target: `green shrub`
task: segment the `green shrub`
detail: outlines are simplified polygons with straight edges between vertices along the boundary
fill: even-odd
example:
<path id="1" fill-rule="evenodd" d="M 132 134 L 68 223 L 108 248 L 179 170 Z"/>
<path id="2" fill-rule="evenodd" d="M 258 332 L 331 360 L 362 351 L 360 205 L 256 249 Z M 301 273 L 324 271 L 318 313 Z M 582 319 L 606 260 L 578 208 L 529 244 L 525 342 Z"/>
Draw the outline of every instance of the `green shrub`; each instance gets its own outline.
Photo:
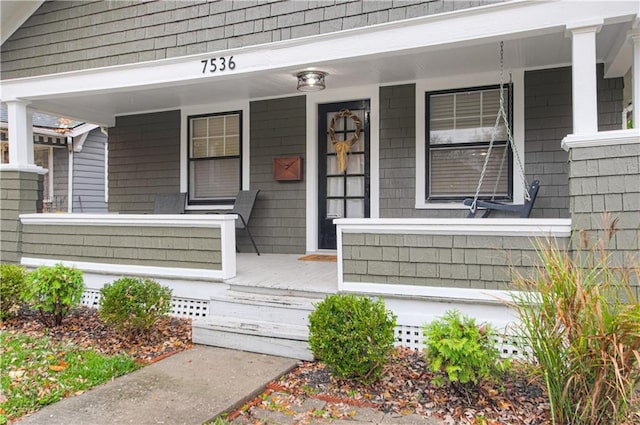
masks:
<path id="1" fill-rule="evenodd" d="M 373 301 L 369 298 L 352 295 L 332 295 L 316 305 L 315 309 L 309 316 L 309 344 L 315 357 L 326 363 L 337 376 L 355 379 L 365 383 L 373 382 L 378 378 L 384 364 L 386 364 L 393 349 L 396 318 L 385 306 L 382 300 Z"/>
<path id="2" fill-rule="evenodd" d="M 494 377 L 503 369 L 503 363 L 499 357 L 499 352 L 495 346 L 496 334 L 489 324 L 476 325 L 475 319 L 462 315 L 457 310 L 448 310 L 443 317 L 424 326 L 425 343 L 427 348 L 425 358 L 432 372 L 444 372 L 448 380 L 455 385 L 462 384 L 468 388 L 476 385 L 483 379 Z M 436 383 L 442 383 L 442 379 L 436 379 Z"/>
<path id="3" fill-rule="evenodd" d="M 15 314 L 19 309 L 22 303 L 21 295 L 24 290 L 25 284 L 26 271 L 24 267 L 18 265 L 6 264 L 0 264 L 0 321 Z"/>
<path id="4" fill-rule="evenodd" d="M 60 264 L 53 266 L 42 266 L 27 274 L 25 288 L 23 294 L 23 299 L 40 312 L 43 322 L 48 326 L 59 326 L 71 307 L 79 303 L 84 290 L 83 274 L 80 270 Z"/>
<path id="5" fill-rule="evenodd" d="M 99 303 L 99 315 L 107 323 L 113 326 L 121 332 L 137 333 L 146 332 L 162 317 L 167 315 L 171 310 L 171 302 L 172 292 L 170 288 L 162 286 L 153 280 L 148 279 L 124 277 L 106 285 L 100 290 L 101 296 Z"/>
<path id="6" fill-rule="evenodd" d="M 539 367 L 534 370 L 546 385 L 554 424 L 620 424 L 628 412 L 630 399 L 640 383 L 640 308 L 628 282 L 637 270 L 614 267 L 601 242 L 600 247 L 589 252 L 576 252 L 572 255 L 555 244 L 538 241 L 538 254 L 542 264 L 533 278 L 518 276 L 515 282 L 520 291 L 514 295 L 514 306 L 520 317 L 522 335 L 530 346 Z"/>

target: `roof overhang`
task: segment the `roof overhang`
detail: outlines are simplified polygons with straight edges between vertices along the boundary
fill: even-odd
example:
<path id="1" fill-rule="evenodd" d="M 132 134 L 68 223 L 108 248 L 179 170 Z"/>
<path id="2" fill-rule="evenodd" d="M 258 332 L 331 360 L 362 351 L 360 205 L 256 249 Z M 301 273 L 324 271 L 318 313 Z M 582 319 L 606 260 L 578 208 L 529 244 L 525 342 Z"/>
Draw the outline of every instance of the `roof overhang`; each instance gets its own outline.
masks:
<path id="1" fill-rule="evenodd" d="M 34 109 L 108 126 L 114 125 L 116 116 L 236 100 L 296 95 L 296 73 L 305 69 L 317 69 L 327 72 L 327 87 L 335 89 L 375 84 L 383 85 L 474 73 L 495 72 L 498 79 L 499 41 L 505 41 L 505 67 L 513 69 L 546 68 L 571 64 L 571 39 L 564 34 L 567 27 L 575 27 L 596 17 L 602 20 L 602 29 L 597 36 L 597 61 L 605 63 L 609 76 L 621 76 L 632 66 L 631 50 L 626 39 L 628 31 L 636 24 L 640 9 L 640 1 L 523 1 L 519 0 L 362 28 L 248 47 L 148 62 L 3 81 L 2 100 L 27 100 Z M 207 64 L 214 57 L 220 66 L 220 57 L 233 58 L 235 69 L 211 72 Z"/>
<path id="2" fill-rule="evenodd" d="M 21 0 L 2 0 L 0 3 L 0 44 L 2 44 L 28 19 L 44 2 L 44 0 L 31 0 L 27 1 Z"/>

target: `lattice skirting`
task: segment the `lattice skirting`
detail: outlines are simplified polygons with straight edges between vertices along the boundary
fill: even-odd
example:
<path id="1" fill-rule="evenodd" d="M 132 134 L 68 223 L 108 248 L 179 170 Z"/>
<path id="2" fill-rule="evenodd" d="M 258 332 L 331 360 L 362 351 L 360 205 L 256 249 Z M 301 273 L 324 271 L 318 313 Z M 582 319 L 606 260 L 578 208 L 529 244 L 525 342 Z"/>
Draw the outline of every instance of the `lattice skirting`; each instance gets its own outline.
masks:
<path id="1" fill-rule="evenodd" d="M 172 297 L 172 309 L 170 314 L 176 317 L 181 317 L 190 318 L 194 320 L 206 318 L 209 314 L 209 303 L 207 300 Z M 96 290 L 86 290 L 83 294 L 81 300 L 81 304 L 91 307 L 97 308 L 99 304 L 100 292 Z"/>
<path id="2" fill-rule="evenodd" d="M 516 336 L 512 330 L 507 329 L 504 333 L 499 335 L 495 343 L 499 351 L 501 357 L 515 359 L 523 359 L 527 358 L 530 351 L 523 342 L 520 337 Z M 395 327 L 395 345 L 421 351 L 425 348 L 423 330 L 421 326 L 399 325 Z"/>

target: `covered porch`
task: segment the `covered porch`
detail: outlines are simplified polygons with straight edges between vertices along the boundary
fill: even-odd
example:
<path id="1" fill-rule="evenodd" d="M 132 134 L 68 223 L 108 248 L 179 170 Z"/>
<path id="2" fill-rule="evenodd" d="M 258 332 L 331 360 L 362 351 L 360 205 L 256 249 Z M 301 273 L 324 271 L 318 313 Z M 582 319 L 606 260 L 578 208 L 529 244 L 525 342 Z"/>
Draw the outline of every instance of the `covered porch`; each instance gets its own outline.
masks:
<path id="1" fill-rule="evenodd" d="M 565 245 L 576 229 L 598 234 L 602 211 L 619 215 L 621 236 L 614 241 L 621 256 L 638 255 L 640 164 L 640 108 L 626 109 L 625 100 L 640 105 L 640 46 L 638 10 L 634 2 L 521 2 L 515 1 L 287 41 L 134 64 L 3 81 L 3 101 L 9 105 L 10 163 L 3 166 L 2 256 L 31 267 L 61 260 L 76 264 L 89 274 L 88 285 L 95 291 L 110 278 L 125 274 L 147 275 L 171 286 L 179 300 L 199 303 L 209 319 L 196 338 L 237 341 L 235 348 L 250 347 L 256 341 L 240 342 L 230 336 L 234 331 L 260 337 L 262 347 L 278 339 L 276 353 L 286 353 L 289 341 L 305 341 L 304 319 L 312 304 L 330 292 L 352 292 L 384 297 L 400 318 L 399 343 L 420 346 L 420 324 L 454 307 L 506 329 L 512 318 L 502 300 L 507 297 L 510 264 L 529 270 L 536 264 L 532 238 L 555 238 Z M 38 173 L 33 161 L 29 116 L 36 109 L 109 127 L 109 215 L 41 214 Z M 503 147 L 508 169 L 500 183 L 503 202 L 517 205 L 525 202 L 524 180 L 541 180 L 541 192 L 529 220 L 503 216 L 493 219 L 465 219 L 464 196 L 473 194 L 488 147 L 486 138 L 439 144 L 434 129 L 438 118 L 452 134 L 465 133 L 461 109 L 451 108 L 451 117 L 430 116 L 436 96 L 454 105 L 458 96 L 472 98 L 499 91 L 501 82 L 508 86 L 514 148 Z M 250 226 L 262 255 L 236 254 L 235 215 L 206 216 L 206 211 L 230 208 L 235 191 L 261 189 Z M 186 215 L 154 216 L 153 203 L 156 194 L 187 192 Z M 304 70 L 320 70 L 326 74 L 327 90 L 298 94 L 295 75 Z M 331 138 L 353 139 L 357 121 L 361 123 L 344 171 L 332 170 L 338 162 Z M 235 126 L 228 140 L 234 152 L 216 157 L 215 137 L 207 132 L 222 122 Z M 478 123 L 469 124 L 477 134 L 488 132 L 496 112 L 483 112 L 485 101 L 471 105 Z M 302 168 L 290 180 L 277 177 L 274 166 L 286 159 Z M 297 259 L 308 253 L 337 255 L 337 263 L 308 262 Z M 357 118 L 334 124 L 336 113 L 345 108 L 354 111 Z M 211 187 L 220 180 L 227 184 L 219 197 Z M 503 73 L 501 81 L 499 43 L 504 42 Z M 237 241 L 242 251 L 251 252 L 241 236 Z M 452 165 L 437 159 L 465 157 Z M 484 188 L 482 196 L 489 199 L 492 190 Z M 302 345 L 296 355 L 308 358 Z M 229 161 L 218 169 L 214 161 Z M 517 154 L 523 167 L 514 166 Z"/>

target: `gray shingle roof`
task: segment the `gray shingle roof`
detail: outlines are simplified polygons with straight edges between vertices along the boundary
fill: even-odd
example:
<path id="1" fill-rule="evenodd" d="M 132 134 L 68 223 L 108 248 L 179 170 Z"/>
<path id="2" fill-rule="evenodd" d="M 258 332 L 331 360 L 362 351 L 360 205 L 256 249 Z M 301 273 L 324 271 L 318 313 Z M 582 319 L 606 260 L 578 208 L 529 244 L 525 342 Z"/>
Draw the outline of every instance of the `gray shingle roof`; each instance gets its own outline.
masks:
<path id="1" fill-rule="evenodd" d="M 42 113 L 34 112 L 33 117 L 33 126 L 38 127 L 52 129 L 60 128 L 58 123 L 59 117 L 57 117 Z M 7 105 L 3 103 L 4 104 L 0 104 L 0 122 L 7 123 L 8 121 Z M 85 123 L 78 121 L 72 121 L 68 128 L 73 129 L 80 125 Z"/>

